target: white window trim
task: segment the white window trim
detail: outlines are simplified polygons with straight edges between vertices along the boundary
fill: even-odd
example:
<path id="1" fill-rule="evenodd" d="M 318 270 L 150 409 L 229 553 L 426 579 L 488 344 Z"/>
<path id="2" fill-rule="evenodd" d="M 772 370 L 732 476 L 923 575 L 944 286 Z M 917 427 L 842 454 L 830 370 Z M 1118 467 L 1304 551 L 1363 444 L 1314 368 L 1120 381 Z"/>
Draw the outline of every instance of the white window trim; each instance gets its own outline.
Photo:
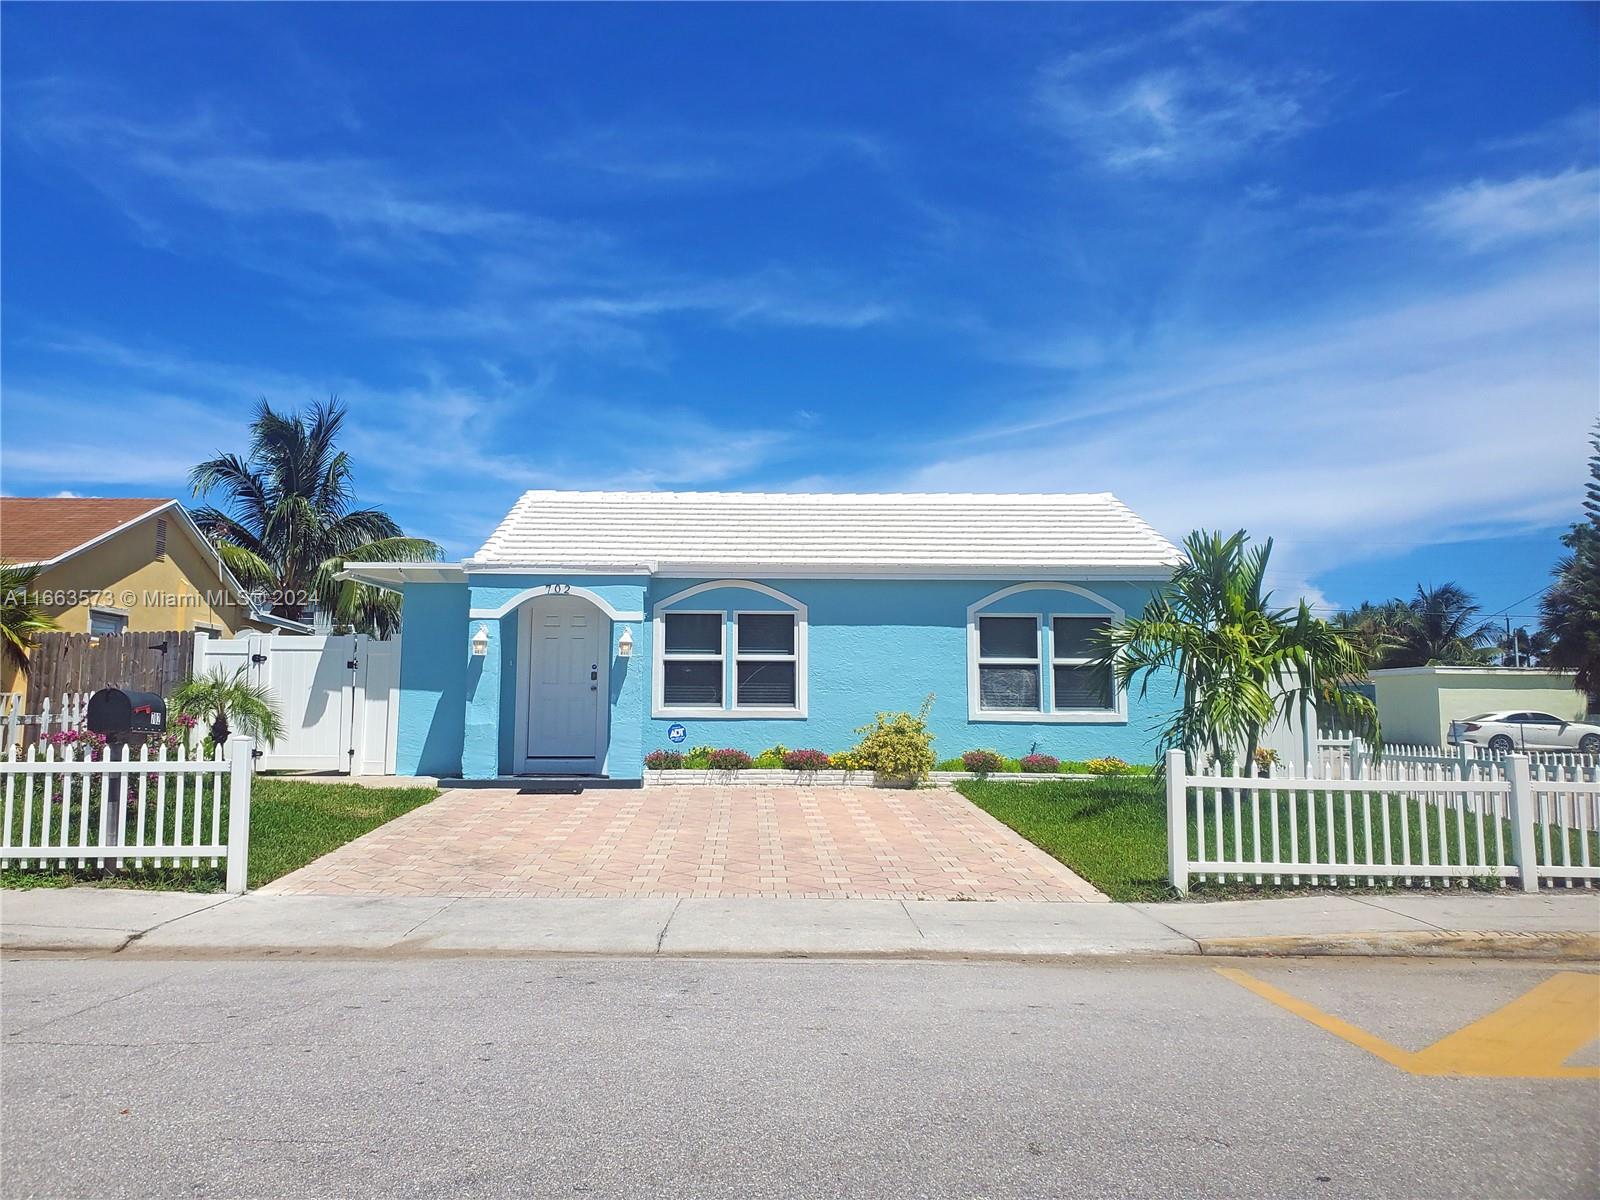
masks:
<path id="1" fill-rule="evenodd" d="M 1041 710 L 988 710 L 980 706 L 978 617 L 983 616 L 1033 617 L 1039 623 L 1042 639 L 1047 624 L 1056 616 L 1104 616 L 1116 622 L 1126 615 L 1121 607 L 1093 591 L 1071 583 L 1053 581 L 1021 583 L 1001 589 L 974 602 L 967 610 L 967 649 L 968 723 L 1083 724 L 1127 724 L 1127 690 L 1118 685 L 1113 676 L 1114 708 L 1102 710 L 1054 710 L 1045 707 L 1047 701 L 1053 707 L 1053 625 L 1049 631 L 1052 644 L 1047 648 L 1041 644 L 1039 657 Z M 1088 600 L 1102 608 L 1104 613 L 1056 613 L 1046 604 L 1031 612 L 987 612 L 993 605 L 1014 595 L 1032 591 L 1068 592 Z"/>
<path id="2" fill-rule="evenodd" d="M 676 609 L 668 613 L 659 614 L 656 619 L 655 659 L 653 707 L 664 714 L 701 716 L 720 713 L 728 703 L 727 635 L 726 613 L 718 610 Z M 717 662 L 722 680 L 722 696 L 719 702 L 702 706 L 682 705 L 667 708 L 664 697 L 665 683 L 665 664 L 676 661 L 689 662 Z M 720 648 L 715 654 L 701 651 L 668 653 L 665 644 L 665 618 L 669 615 L 685 616 L 696 615 L 716 617 Z"/>
<path id="3" fill-rule="evenodd" d="M 798 612 L 779 610 L 736 610 L 731 613 L 732 643 L 733 650 L 729 677 L 730 695 L 730 707 L 735 715 L 746 717 L 780 718 L 803 716 L 805 709 L 805 673 L 802 669 L 803 649 L 803 624 Z M 795 703 L 793 707 L 775 706 L 740 705 L 738 701 L 738 665 L 739 661 L 762 662 L 792 662 L 795 667 Z M 740 618 L 747 615 L 762 616 L 789 616 L 793 622 L 793 652 L 788 654 L 748 652 L 740 652 L 738 645 L 738 629 Z"/>
<path id="4" fill-rule="evenodd" d="M 804 720 L 808 714 L 809 627 L 807 606 L 793 597 L 753 580 L 717 579 L 696 585 L 657 601 L 652 608 L 652 718 L 714 720 Z M 795 619 L 796 706 L 791 708 L 735 707 L 737 642 L 729 653 L 729 628 L 743 611 L 755 613 L 787 612 Z M 723 707 L 668 707 L 664 702 L 665 617 L 668 613 L 713 612 L 723 617 L 723 652 L 724 670 Z M 720 589 L 737 589 L 757 592 L 781 603 L 784 609 L 753 610 L 709 610 L 675 607 L 696 595 Z M 693 656 L 675 655 L 679 659 Z"/>
<path id="5" fill-rule="evenodd" d="M 1108 708 L 1080 709 L 1066 709 L 1057 707 L 1054 691 L 1054 667 L 1058 665 L 1077 666 L 1092 665 L 1096 660 L 1092 657 L 1061 657 L 1056 654 L 1054 622 L 1058 618 L 1069 619 L 1114 620 L 1110 614 L 1069 613 L 1048 613 L 1044 619 L 1049 641 L 1049 656 L 1046 665 L 1050 670 L 1050 697 L 1051 715 L 1082 721 L 1105 720 L 1108 716 L 1126 720 L 1126 692 L 1117 683 L 1114 670 L 1110 679 L 1112 706 Z"/>
<path id="6" fill-rule="evenodd" d="M 974 677 L 978 680 L 978 688 L 973 694 L 973 704 L 985 719 L 1013 720 L 1023 717 L 1035 719 L 1045 714 L 1045 685 L 1041 663 L 1044 649 L 1044 638 L 1042 616 L 1032 613 L 980 613 L 972 620 L 977 633 L 977 659 L 973 668 Z M 982 706 L 981 683 L 981 667 L 986 666 L 1026 666 L 1036 670 L 1038 708 L 1005 708 L 989 709 Z M 1033 657 L 983 656 L 981 650 L 981 619 L 1010 618 L 1020 620 L 1033 620 L 1035 627 L 1035 651 Z"/>

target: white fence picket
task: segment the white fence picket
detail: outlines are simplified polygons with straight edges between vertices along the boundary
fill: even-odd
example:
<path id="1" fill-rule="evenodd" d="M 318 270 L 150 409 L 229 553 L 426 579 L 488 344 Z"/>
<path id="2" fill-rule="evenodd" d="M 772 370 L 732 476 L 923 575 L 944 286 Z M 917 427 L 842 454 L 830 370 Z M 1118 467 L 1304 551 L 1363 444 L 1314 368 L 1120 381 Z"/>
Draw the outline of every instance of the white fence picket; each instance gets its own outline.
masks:
<path id="1" fill-rule="evenodd" d="M 1388 882 L 1421 887 L 1468 887 L 1477 878 L 1499 888 L 1514 883 L 1523 888 L 1600 886 L 1600 856 L 1591 840 L 1600 835 L 1600 769 L 1552 762 L 1531 766 L 1524 756 L 1418 762 L 1331 764 L 1328 770 L 1299 776 L 1291 769 L 1274 769 L 1266 777 L 1231 767 L 1192 774 L 1180 751 L 1168 757 L 1169 863 L 1174 884 L 1184 891 L 1190 882 L 1242 882 L 1249 879 L 1271 885 L 1307 883 L 1337 887 Z"/>
<path id="2" fill-rule="evenodd" d="M 47 744 L 26 755 L 14 744 L 0 760 L 0 774 L 4 779 L 4 825 L 0 832 L 0 864 L 26 868 L 89 866 L 110 870 L 165 865 L 199 867 L 202 861 L 225 866 L 229 890 L 243 890 L 247 864 L 252 738 L 235 736 L 209 756 L 190 757 L 181 750 L 170 757 L 164 745 L 153 759 L 146 746 L 135 756 L 126 746 L 96 754 L 86 743 Z M 229 812 L 225 838 L 222 813 L 225 795 Z M 172 777 L 172 812 L 168 812 L 168 777 Z M 15 793 L 21 787 L 20 823 Z M 208 777 L 210 814 L 205 815 Z M 146 833 L 153 818 L 153 837 Z M 40 804 L 33 803 L 37 785 Z"/>

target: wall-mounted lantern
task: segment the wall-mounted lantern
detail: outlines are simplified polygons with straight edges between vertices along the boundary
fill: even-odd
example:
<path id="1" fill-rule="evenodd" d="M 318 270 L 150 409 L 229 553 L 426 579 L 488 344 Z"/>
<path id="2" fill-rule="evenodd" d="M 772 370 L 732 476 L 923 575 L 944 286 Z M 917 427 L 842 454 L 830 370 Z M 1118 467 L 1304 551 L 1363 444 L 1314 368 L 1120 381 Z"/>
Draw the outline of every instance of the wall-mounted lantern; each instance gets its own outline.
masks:
<path id="1" fill-rule="evenodd" d="M 480 657 L 486 656 L 489 648 L 490 636 L 486 624 L 480 624 L 471 640 L 471 649 L 473 656 Z"/>
<path id="2" fill-rule="evenodd" d="M 617 643 L 617 653 L 619 658 L 630 658 L 634 643 L 631 627 L 624 625 Z"/>

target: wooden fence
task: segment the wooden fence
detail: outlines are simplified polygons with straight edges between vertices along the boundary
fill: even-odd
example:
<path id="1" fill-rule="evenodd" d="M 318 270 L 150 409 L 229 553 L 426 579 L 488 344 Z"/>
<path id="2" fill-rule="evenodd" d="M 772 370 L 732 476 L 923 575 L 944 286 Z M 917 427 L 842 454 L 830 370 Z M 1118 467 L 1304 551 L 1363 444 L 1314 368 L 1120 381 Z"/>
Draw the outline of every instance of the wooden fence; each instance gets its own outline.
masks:
<path id="1" fill-rule="evenodd" d="M 167 695 L 190 674 L 194 659 L 195 632 L 164 631 L 102 635 L 56 632 L 42 634 L 30 656 L 29 697 L 56 697 L 64 694 L 91 693 L 107 685 Z"/>

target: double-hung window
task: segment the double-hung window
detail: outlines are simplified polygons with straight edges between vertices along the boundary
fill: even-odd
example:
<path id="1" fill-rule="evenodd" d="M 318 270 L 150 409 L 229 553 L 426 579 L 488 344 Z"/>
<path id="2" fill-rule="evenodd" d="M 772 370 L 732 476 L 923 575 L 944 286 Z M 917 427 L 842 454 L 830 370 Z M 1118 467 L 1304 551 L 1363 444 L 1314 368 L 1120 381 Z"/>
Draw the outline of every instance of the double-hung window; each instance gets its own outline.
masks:
<path id="1" fill-rule="evenodd" d="M 793 709 L 797 703 L 797 672 L 796 619 L 793 613 L 740 612 L 736 615 L 735 708 Z"/>
<path id="2" fill-rule="evenodd" d="M 664 616 L 662 693 L 664 702 L 670 708 L 694 708 L 721 709 L 723 705 L 724 672 L 723 617 L 722 612 L 671 612 Z"/>
<path id="3" fill-rule="evenodd" d="M 978 676 L 980 709 L 995 711 L 1041 711 L 1040 662 L 1040 623 L 1038 617 L 1031 616 L 983 616 L 978 620 Z"/>
<path id="4" fill-rule="evenodd" d="M 1110 665 L 1095 665 L 1100 652 L 1097 636 L 1109 623 L 1107 618 L 1091 617 L 1057 616 L 1052 619 L 1051 655 L 1053 698 L 1053 711 L 1104 711 L 1115 707 Z"/>

